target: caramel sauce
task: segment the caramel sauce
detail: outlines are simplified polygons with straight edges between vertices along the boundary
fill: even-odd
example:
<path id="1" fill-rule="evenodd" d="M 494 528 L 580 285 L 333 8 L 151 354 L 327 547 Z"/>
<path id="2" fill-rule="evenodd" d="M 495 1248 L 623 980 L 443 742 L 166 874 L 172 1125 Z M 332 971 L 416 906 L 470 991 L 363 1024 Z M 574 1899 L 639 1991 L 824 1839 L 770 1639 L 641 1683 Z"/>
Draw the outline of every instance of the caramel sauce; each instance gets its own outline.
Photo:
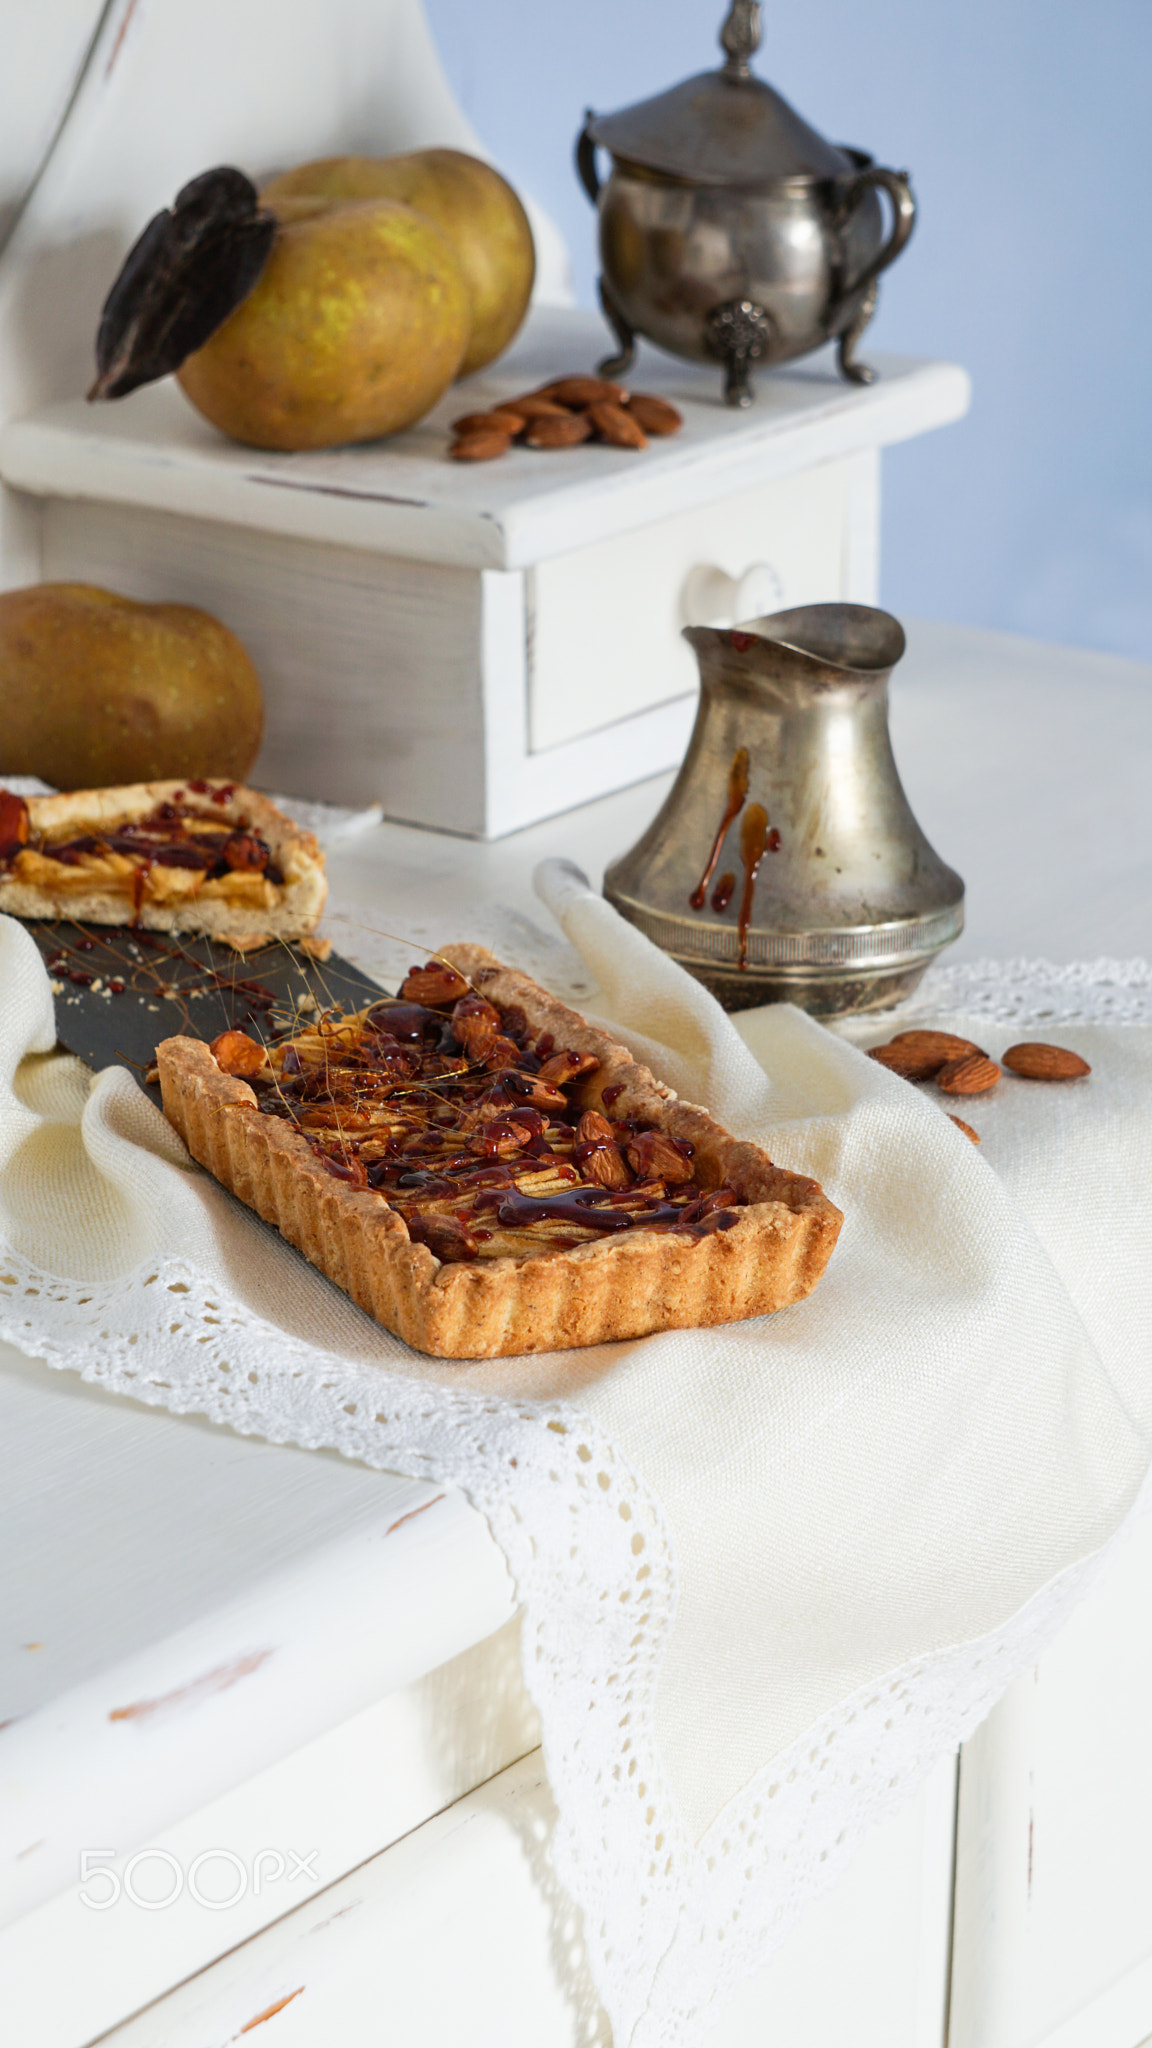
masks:
<path id="1" fill-rule="evenodd" d="M 730 871 L 726 871 L 719 879 L 712 895 L 712 909 L 720 914 L 728 907 L 736 887 L 736 876 Z"/>
<path id="2" fill-rule="evenodd" d="M 708 885 L 718 862 L 723 842 L 729 827 L 740 812 L 746 799 L 749 785 L 749 756 L 747 748 L 740 747 L 734 755 L 729 773 L 727 802 L 707 861 L 699 882 L 689 897 L 690 906 L 697 911 L 704 909 Z"/>
<path id="3" fill-rule="evenodd" d="M 738 920 L 738 966 L 740 970 L 746 969 L 748 936 L 752 913 L 754 890 L 759 866 L 769 846 L 770 835 L 766 810 L 761 805 L 752 803 L 744 817 L 741 832 L 741 856 L 745 878 Z"/>
<path id="4" fill-rule="evenodd" d="M 602 1126 L 624 1184 L 604 1185 L 592 1172 L 576 1127 L 586 1112 L 585 1083 L 594 1083 L 599 1062 L 553 1049 L 551 1033 L 534 1039 L 527 1021 L 469 994 L 438 1006 L 388 998 L 349 1018 L 330 1011 L 314 1026 L 273 1049 L 260 1071 L 247 1075 L 262 1112 L 291 1122 L 329 1174 L 352 1187 L 376 1190 L 404 1220 L 413 1242 L 426 1244 L 441 1261 L 548 1253 L 635 1228 L 682 1231 L 696 1239 L 733 1225 L 745 1198 L 730 1188 L 707 1192 L 691 1175 L 691 1148 L 666 1137 L 667 1172 L 636 1143 L 637 1135 L 660 1127 L 635 1117 Z M 548 1082 L 538 1071 L 545 1050 L 555 1070 L 578 1069 L 568 1082 Z M 625 1087 L 616 1082 L 600 1098 L 608 1109 Z M 629 1143 L 644 1154 L 639 1166 L 624 1160 Z"/>

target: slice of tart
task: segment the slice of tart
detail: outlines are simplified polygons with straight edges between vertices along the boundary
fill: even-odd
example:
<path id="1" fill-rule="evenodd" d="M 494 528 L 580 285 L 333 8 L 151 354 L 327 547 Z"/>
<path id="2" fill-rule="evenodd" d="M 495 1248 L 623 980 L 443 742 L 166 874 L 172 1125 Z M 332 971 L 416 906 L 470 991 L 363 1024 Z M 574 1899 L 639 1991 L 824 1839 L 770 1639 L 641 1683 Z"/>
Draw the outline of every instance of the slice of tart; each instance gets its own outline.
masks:
<path id="1" fill-rule="evenodd" d="M 478 1358 L 578 1346 L 757 1316 L 793 1304 L 811 1291 L 825 1269 L 843 1218 L 814 1181 L 778 1167 L 757 1147 L 734 1139 L 701 1109 L 682 1102 L 612 1038 L 478 946 L 458 945 L 408 976 L 399 994 L 349 1016 L 332 1012 L 273 1046 L 231 1030 L 208 1046 L 181 1036 L 161 1043 L 157 1057 L 165 1111 L 194 1156 L 382 1324 L 419 1349 L 441 1357 Z"/>
<path id="2" fill-rule="evenodd" d="M 0 910 L 24 918 L 68 918 L 93 924 L 134 925 L 162 931 L 204 934 L 244 950 L 273 938 L 302 939 L 313 931 L 328 892 L 320 845 L 260 794 L 229 782 L 198 780 L 183 783 L 167 781 L 25 799 L 0 789 Z"/>

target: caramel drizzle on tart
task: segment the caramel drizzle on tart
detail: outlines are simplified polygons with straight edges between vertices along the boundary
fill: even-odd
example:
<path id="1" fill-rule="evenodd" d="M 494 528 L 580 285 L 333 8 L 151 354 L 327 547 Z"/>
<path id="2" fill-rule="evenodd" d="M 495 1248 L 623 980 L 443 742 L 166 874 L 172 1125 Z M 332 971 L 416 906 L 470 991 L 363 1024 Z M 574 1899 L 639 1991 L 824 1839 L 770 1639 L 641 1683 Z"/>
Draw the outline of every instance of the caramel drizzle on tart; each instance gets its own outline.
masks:
<path id="1" fill-rule="evenodd" d="M 262 1112 L 289 1121 L 331 1175 L 355 1188 L 378 1190 L 404 1219 L 412 1241 L 425 1244 L 440 1261 L 533 1257 L 636 1229 L 683 1232 L 696 1239 L 734 1226 L 747 1199 L 731 1186 L 707 1190 L 694 1177 L 692 1147 L 646 1119 L 610 1117 L 579 1100 L 600 1063 L 591 1055 L 555 1046 L 550 1032 L 535 1032 L 518 1006 L 501 1009 L 479 994 L 451 966 L 434 961 L 408 974 L 399 994 L 346 1017 L 330 1012 L 289 1040 L 267 1049 L 239 1029 L 223 1033 L 210 1048 L 224 1071 L 247 1080 Z"/>
<path id="2" fill-rule="evenodd" d="M 244 818 L 223 820 L 219 807 L 232 804 L 237 785 L 195 779 L 143 817 L 64 836 L 34 832 L 25 800 L 8 791 L 0 791 L 0 868 L 19 881 L 49 887 L 54 894 L 97 888 L 131 896 L 138 916 L 145 902 L 181 900 L 203 895 L 258 907 L 271 907 L 285 879 L 266 842 Z"/>

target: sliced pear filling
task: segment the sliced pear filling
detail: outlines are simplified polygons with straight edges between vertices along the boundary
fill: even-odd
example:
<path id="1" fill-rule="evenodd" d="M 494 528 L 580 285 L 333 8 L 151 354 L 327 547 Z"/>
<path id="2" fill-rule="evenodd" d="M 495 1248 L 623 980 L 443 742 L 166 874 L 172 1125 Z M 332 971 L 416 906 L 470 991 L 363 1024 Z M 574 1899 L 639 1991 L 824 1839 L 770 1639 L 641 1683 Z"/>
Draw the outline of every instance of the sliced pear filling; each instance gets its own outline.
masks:
<path id="1" fill-rule="evenodd" d="M 595 1057 L 553 1044 L 550 1033 L 534 1031 L 517 1008 L 502 1012 L 452 970 L 434 961 L 409 973 L 399 994 L 349 1016 L 329 1013 L 287 1041 L 266 1049 L 233 1030 L 211 1047 L 222 1069 L 247 1079 L 263 1112 L 293 1124 L 331 1175 L 355 1188 L 378 1190 L 404 1219 L 411 1237 L 444 1262 L 533 1257 L 590 1245 L 629 1230 L 679 1231 L 698 1237 L 734 1227 L 747 1198 L 731 1187 L 707 1189 L 695 1179 L 691 1146 L 647 1119 L 611 1119 L 597 1103 Z"/>

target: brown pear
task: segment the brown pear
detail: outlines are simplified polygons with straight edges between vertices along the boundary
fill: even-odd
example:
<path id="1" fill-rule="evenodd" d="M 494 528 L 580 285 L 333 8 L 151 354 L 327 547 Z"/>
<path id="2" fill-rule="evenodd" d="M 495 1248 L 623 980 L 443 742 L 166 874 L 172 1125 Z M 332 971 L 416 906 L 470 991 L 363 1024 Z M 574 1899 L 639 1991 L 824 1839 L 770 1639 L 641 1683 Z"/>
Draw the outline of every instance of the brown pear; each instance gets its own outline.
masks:
<path id="1" fill-rule="evenodd" d="M 263 730 L 263 702 L 258 676 L 241 642 L 211 614 L 183 604 L 141 603 L 96 586 L 47 583 L 0 593 L 0 771 L 6 774 L 32 774 L 63 790 L 206 776 L 245 780 L 256 758 Z"/>
<path id="2" fill-rule="evenodd" d="M 389 198 L 332 201 L 294 198 L 278 208 L 279 226 L 267 264 L 253 290 L 177 374 L 188 399 L 215 425 L 235 440 L 268 449 L 303 450 L 376 439 L 410 426 L 428 411 L 457 374 L 472 329 L 468 291 L 452 246 L 430 219 Z"/>
<path id="3" fill-rule="evenodd" d="M 387 158 L 336 157 L 305 164 L 270 181 L 260 197 L 275 212 L 281 200 L 297 194 L 341 198 L 391 197 L 430 218 L 452 242 L 467 283 L 472 311 L 472 335 L 457 375 L 470 375 L 498 356 L 512 341 L 526 314 L 535 275 L 535 252 L 528 218 L 513 188 L 488 163 L 453 149 L 432 148 Z"/>

